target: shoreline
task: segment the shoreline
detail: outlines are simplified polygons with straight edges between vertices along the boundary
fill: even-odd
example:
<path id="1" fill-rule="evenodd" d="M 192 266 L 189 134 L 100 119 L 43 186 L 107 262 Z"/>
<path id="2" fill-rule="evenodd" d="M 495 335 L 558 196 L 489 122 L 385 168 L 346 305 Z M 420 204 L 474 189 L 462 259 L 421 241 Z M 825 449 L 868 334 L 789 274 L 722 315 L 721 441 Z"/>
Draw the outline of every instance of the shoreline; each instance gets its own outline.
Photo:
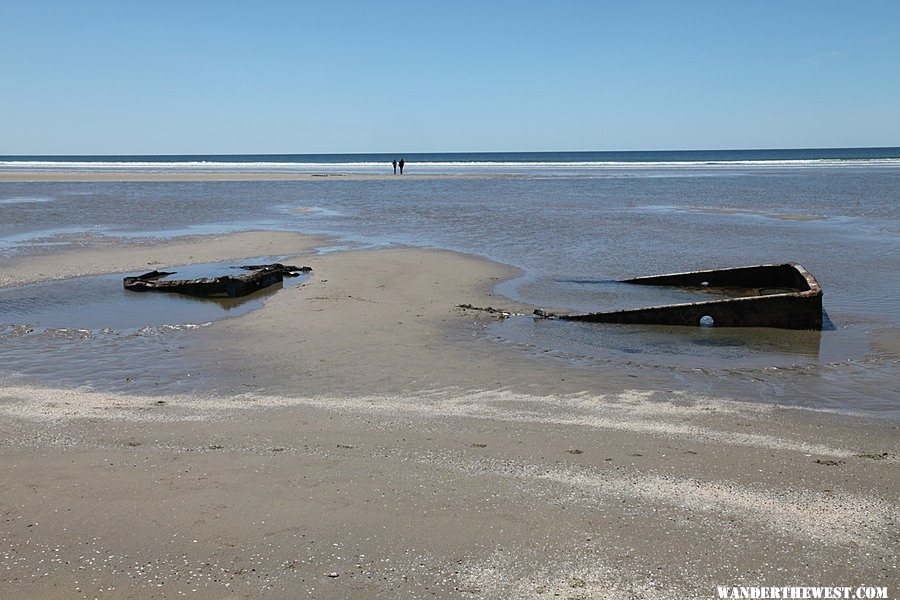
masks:
<path id="1" fill-rule="evenodd" d="M 408 304 L 439 303 L 435 298 L 454 297 L 458 299 L 445 305 L 446 315 L 426 315 L 433 321 L 440 321 L 440 326 L 431 328 L 429 332 L 455 344 L 476 342 L 510 357 L 551 372 L 568 373 L 569 384 L 548 389 L 547 393 L 578 393 L 594 384 L 592 372 L 617 381 L 621 391 L 629 380 L 648 377 L 652 388 L 672 387 L 671 376 L 658 380 L 645 370 L 628 370 L 628 365 L 615 359 L 606 367 L 596 364 L 582 365 L 527 351 L 516 344 L 507 348 L 482 338 L 487 326 L 503 319 L 501 312 L 517 317 L 529 316 L 534 307 L 503 295 L 500 284 L 510 282 L 522 273 L 516 268 L 481 256 L 452 250 L 428 249 L 406 246 L 342 250 L 321 255 L 316 252 L 318 248 L 333 245 L 335 238 L 280 230 L 248 230 L 239 232 L 179 236 L 168 238 L 90 238 L 88 243 L 78 247 L 45 248 L 3 259 L 0 275 L 0 289 L 80 277 L 132 272 L 191 264 L 279 256 L 290 262 L 304 261 L 315 266 L 312 279 L 295 289 L 286 289 L 266 298 L 260 306 L 273 306 L 263 313 L 258 307 L 241 316 L 222 315 L 202 326 L 220 338 L 215 343 L 248 345 L 255 327 L 273 327 L 272 321 L 283 320 L 285 331 L 303 327 L 304 316 L 298 304 L 313 305 L 324 300 L 335 300 L 337 304 L 374 303 L 386 302 L 387 289 L 377 301 L 347 294 L 348 303 L 339 300 L 342 293 L 328 290 L 327 295 L 315 295 L 311 290 L 324 294 L 328 279 L 317 272 L 340 264 L 339 276 L 346 282 L 371 276 L 373 263 L 388 262 L 407 263 L 405 269 L 430 262 L 435 266 L 447 261 L 458 262 L 457 272 L 472 271 L 479 282 L 465 291 L 458 280 L 454 291 L 418 289 L 420 294 L 434 294 L 434 298 L 419 298 Z M 896 412 L 783 403 L 756 397 L 750 393 L 741 403 L 883 423 L 897 422 Z M 345 315 L 323 327 L 322 336 L 329 337 L 331 327 L 341 328 L 353 321 L 353 315 Z M 407 285 L 404 273 L 390 285 L 395 290 Z M 313 312 L 334 311 L 336 306 L 314 307 Z M 209 354 L 214 343 L 207 340 L 201 350 Z M 409 299 L 391 298 L 391 304 L 401 305 Z M 258 343 L 261 349 L 272 344 L 271 338 Z M 414 311 L 407 309 L 404 313 L 425 312 L 425 305 Z M 351 346 L 355 331 L 343 343 Z M 270 353 L 274 365 L 280 352 Z M 615 369 L 624 369 L 626 374 L 615 376 Z M 390 337 L 386 327 L 379 334 Z M 404 366 L 392 365 L 392 369 L 403 370 Z M 286 296 L 293 295 L 290 308 Z M 360 388 L 361 392 L 370 393 L 372 389 Z M 488 307 L 496 308 L 493 312 L 482 310 Z M 466 359 L 454 356 L 456 362 Z"/>
<path id="2" fill-rule="evenodd" d="M 0 595 L 33 598 L 115 594 L 131 597 L 297 597 L 346 598 L 417 597 L 530 598 L 535 596 L 629 598 L 712 597 L 716 585 L 829 580 L 849 585 L 897 585 L 898 540 L 894 531 L 900 493 L 896 425 L 854 417 L 723 399 L 663 386 L 650 375 L 638 378 L 544 362 L 476 335 L 496 317 L 456 305 L 516 307 L 493 289 L 514 270 L 481 258 L 446 251 L 394 248 L 313 254 L 316 238 L 257 232 L 137 246 L 64 252 L 55 262 L 91 273 L 151 262 L 158 255 L 190 257 L 261 252 L 300 257 L 314 268 L 309 281 L 271 296 L 261 309 L 205 327 L 189 350 L 190 368 L 235 380 L 235 391 L 201 390 L 185 394 L 123 393 L 55 388 L 9 380 L 0 382 L 0 465 L 3 469 Z M 18 282 L 51 276 L 52 254 L 9 271 Z"/>
<path id="3" fill-rule="evenodd" d="M 446 174 L 407 173 L 400 175 L 369 173 L 311 173 L 307 172 L 287 173 L 244 172 L 239 171 L 218 173 L 212 172 L 189 172 L 181 171 L 148 173 L 140 172 L 101 171 L 88 173 L 50 172 L 0 172 L 0 182 L 23 183 L 46 182 L 69 182 L 73 183 L 92 182 L 129 182 L 256 181 L 333 181 L 438 180 L 488 179 L 512 177 L 529 177 L 529 175 L 496 173 Z"/>
<path id="4" fill-rule="evenodd" d="M 770 170 L 874 169 L 879 170 L 897 170 L 900 166 L 900 159 L 834 160 L 737 161 L 719 160 L 687 162 L 615 162 L 595 163 L 585 162 L 484 163 L 469 172 L 464 168 L 450 172 L 439 163 L 407 163 L 410 170 L 401 175 L 392 173 L 390 163 L 385 163 L 382 169 L 342 172 L 329 163 L 315 165 L 300 163 L 285 163 L 297 170 L 261 169 L 243 168 L 241 163 L 231 163 L 227 169 L 213 170 L 191 169 L 181 166 L 144 168 L 126 167 L 83 170 L 75 168 L 39 169 L 0 169 L 0 183 L 77 182 L 118 182 L 311 181 L 462 180 L 555 178 L 602 177 L 618 173 L 638 173 L 642 171 L 660 171 L 678 174 L 705 171 L 719 173 L 737 169 L 752 172 L 766 172 Z"/>
<path id="5" fill-rule="evenodd" d="M 6 258 L 0 276 L 0 289 L 78 277 L 142 271 L 191 264 L 279 256 L 289 262 L 302 262 L 330 269 L 332 264 L 351 266 L 358 263 L 352 272 L 342 273 L 340 279 L 349 280 L 370 276 L 371 264 L 385 255 L 389 261 L 408 254 L 420 262 L 449 259 L 461 261 L 460 270 L 480 271 L 485 279 L 472 290 L 423 292 L 442 298 L 450 294 L 458 300 L 446 305 L 448 315 L 440 315 L 441 328 L 431 329 L 430 334 L 468 344 L 488 335 L 487 327 L 504 318 L 479 309 L 491 306 L 519 319 L 528 318 L 534 307 L 503 295 L 501 287 L 521 274 L 515 267 L 494 262 L 486 257 L 449 250 L 425 249 L 409 246 L 341 250 L 320 255 L 315 250 L 333 245 L 336 238 L 277 230 L 249 230 L 237 232 L 153 238 L 93 237 L 85 245 L 44 248 Z M 499 343 L 486 338 L 477 340 L 493 350 L 509 354 L 509 359 L 533 364 L 538 371 L 567 373 L 568 382 L 561 387 L 549 388 L 546 393 L 577 393 L 594 385 L 594 375 L 616 382 L 617 389 L 625 389 L 636 380 L 648 380 L 651 388 L 660 389 L 681 385 L 696 390 L 706 387 L 699 381 L 677 383 L 679 370 L 686 374 L 687 366 L 642 364 L 614 356 L 586 364 L 547 355 L 516 342 Z M 779 402 L 778 398 L 748 393 L 741 402 L 885 423 L 897 422 L 896 410 L 882 411 L 848 406 L 843 408 L 811 405 L 806 402 Z M 260 327 L 273 327 L 270 321 L 282 319 L 284 331 L 290 331 L 303 321 L 298 303 L 307 301 L 312 285 L 325 294 L 325 283 L 314 272 L 312 278 L 296 290 L 282 290 L 264 299 L 263 304 L 281 307 L 286 294 L 296 294 L 293 309 L 271 308 L 263 315 L 279 314 L 270 318 L 260 317 Z M 242 318 L 224 314 L 202 325 L 215 333 L 237 331 L 246 323 L 255 323 L 256 308 Z M 790 369 L 779 370 L 785 380 L 771 384 L 798 388 L 803 382 L 790 379 Z M 239 334 L 218 343 L 247 345 L 248 341 Z M 331 325 L 338 328 L 353 320 L 352 314 Z M 325 298 L 338 298 L 329 290 L 330 296 L 311 296 L 313 304 Z M 448 372 L 441 385 L 451 387 L 454 378 Z M 280 361 L 279 352 L 268 352 L 273 365 Z M 717 393 L 732 394 L 739 384 Z M 430 366 L 426 360 L 417 367 L 422 371 Z M 326 338 L 331 334 L 326 326 L 320 333 Z M 456 355 L 452 360 L 458 363 L 468 358 Z M 259 343 L 260 349 L 271 344 L 271 339 Z M 363 386 L 358 391 L 369 394 L 372 390 Z M 213 353 L 211 341 L 203 351 Z M 354 333 L 344 343 L 351 346 Z M 402 370 L 403 366 L 391 365 L 391 369 Z M 394 286 L 406 285 L 400 281 L 394 281 Z M 711 388 L 705 394 L 717 396 Z M 548 307 L 552 311 L 565 311 L 560 308 Z M 436 298 L 427 298 L 427 303 L 434 303 Z M 470 311 L 458 305 L 472 306 Z M 424 298 L 412 302 L 425 303 Z M 199 322 L 185 327 L 197 327 Z"/>

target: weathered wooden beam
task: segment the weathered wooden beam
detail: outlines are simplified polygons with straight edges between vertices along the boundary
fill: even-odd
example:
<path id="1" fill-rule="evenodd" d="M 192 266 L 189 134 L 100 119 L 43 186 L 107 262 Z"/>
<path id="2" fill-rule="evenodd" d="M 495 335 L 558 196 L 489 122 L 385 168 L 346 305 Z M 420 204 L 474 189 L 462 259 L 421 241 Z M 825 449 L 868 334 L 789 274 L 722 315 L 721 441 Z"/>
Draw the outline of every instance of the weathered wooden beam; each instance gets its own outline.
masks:
<path id="1" fill-rule="evenodd" d="M 142 292 L 148 291 L 174 293 L 203 297 L 241 297 L 283 281 L 284 277 L 292 277 L 311 271 L 310 267 L 285 266 L 279 263 L 268 265 L 249 265 L 236 267 L 253 272 L 241 275 L 201 278 L 186 280 L 165 280 L 159 278 L 176 273 L 168 272 L 154 271 L 134 277 L 124 277 L 123 282 L 124 288 L 131 291 Z"/>

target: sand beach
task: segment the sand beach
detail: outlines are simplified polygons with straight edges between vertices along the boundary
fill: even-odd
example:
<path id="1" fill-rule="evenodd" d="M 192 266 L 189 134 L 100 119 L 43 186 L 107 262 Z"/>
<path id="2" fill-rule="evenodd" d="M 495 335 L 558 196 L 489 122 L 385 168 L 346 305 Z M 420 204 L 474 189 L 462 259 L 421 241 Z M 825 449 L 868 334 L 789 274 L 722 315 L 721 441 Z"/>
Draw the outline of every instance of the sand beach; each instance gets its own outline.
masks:
<path id="1" fill-rule="evenodd" d="M 321 2 L 3 2 L 0 155 L 0 600 L 744 600 L 900 598 L 900 122 L 897 118 L 900 3 L 632 2 L 333 3 Z"/>
<path id="2" fill-rule="evenodd" d="M 516 271 L 481 258 L 446 251 L 395 248 L 316 254 L 323 240 L 287 233 L 250 232 L 141 243 L 120 241 L 3 261 L 3 286 L 77 275 L 116 272 L 152 265 L 276 253 L 314 268 L 309 282 L 277 292 L 258 310 L 204 327 L 191 350 L 195 367 L 246 384 L 232 393 L 156 394 L 144 385 L 130 393 L 54 386 L 8 378 L 0 387 L 0 461 L 4 475 L 0 490 L 0 597 L 31 598 L 713 598 L 716 585 L 820 584 L 889 586 L 897 585 L 898 439 L 895 422 L 824 411 L 792 409 L 670 389 L 651 378 L 603 373 L 531 358 L 480 336 L 497 313 L 458 308 L 460 304 L 527 311 L 494 290 Z"/>

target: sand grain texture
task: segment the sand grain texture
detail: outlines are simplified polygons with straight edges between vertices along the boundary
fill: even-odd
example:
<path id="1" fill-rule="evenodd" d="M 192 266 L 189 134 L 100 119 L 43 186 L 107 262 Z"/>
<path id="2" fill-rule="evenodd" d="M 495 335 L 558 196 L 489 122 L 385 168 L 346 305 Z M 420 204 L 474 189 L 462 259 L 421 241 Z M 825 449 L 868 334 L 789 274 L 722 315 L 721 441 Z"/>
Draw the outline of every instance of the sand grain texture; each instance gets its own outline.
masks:
<path id="1" fill-rule="evenodd" d="M 886 585 L 896 591 L 898 567 L 898 442 L 896 425 L 827 413 L 787 409 L 662 389 L 651 373 L 642 378 L 618 377 L 537 359 L 483 337 L 490 314 L 458 308 L 459 303 L 527 310 L 491 292 L 497 281 L 514 276 L 514 270 L 477 258 L 447 252 L 395 249 L 311 255 L 309 239 L 243 233 L 207 243 L 177 242 L 115 252 L 92 249 L 5 267 L 6 285 L 65 275 L 65 265 L 82 265 L 83 272 L 106 272 L 152 260 L 149 255 L 205 260 L 214 249 L 232 256 L 270 254 L 302 257 L 315 270 L 306 285 L 279 291 L 262 309 L 197 330 L 197 365 L 247 385 L 231 394 L 220 390 L 163 396 L 66 389 L 20 378 L 0 382 L 0 597 L 31 598 L 432 598 L 713 598 L 716 585 Z"/>

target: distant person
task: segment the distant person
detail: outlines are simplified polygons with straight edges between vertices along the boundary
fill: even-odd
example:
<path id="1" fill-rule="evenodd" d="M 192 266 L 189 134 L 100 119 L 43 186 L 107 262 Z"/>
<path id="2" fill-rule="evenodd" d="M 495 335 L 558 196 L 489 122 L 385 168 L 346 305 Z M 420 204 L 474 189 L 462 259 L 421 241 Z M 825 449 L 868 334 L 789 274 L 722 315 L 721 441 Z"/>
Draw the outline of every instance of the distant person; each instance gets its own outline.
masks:
<path id="1" fill-rule="evenodd" d="M 398 174 L 397 173 L 398 167 L 398 163 L 396 159 L 392 161 L 394 175 Z"/>
<path id="2" fill-rule="evenodd" d="M 399 164 L 399 169 L 401 176 L 403 173 L 404 166 L 405 164 L 405 160 L 401 158 L 398 164 Z"/>

